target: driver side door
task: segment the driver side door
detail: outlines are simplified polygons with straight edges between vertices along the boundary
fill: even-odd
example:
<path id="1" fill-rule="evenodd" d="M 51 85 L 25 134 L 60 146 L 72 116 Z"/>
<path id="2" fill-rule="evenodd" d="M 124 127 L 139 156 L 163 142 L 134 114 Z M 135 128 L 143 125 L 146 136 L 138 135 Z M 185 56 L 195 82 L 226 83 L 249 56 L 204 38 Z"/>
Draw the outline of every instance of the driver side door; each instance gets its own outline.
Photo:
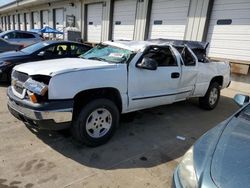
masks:
<path id="1" fill-rule="evenodd" d="M 129 65 L 128 84 L 129 106 L 129 111 L 132 111 L 166 104 L 173 103 L 175 99 L 178 92 L 178 88 L 181 77 L 181 70 L 180 66 L 176 60 L 175 56 L 169 46 L 164 47 L 152 46 L 147 49 L 137 62 L 133 62 Z M 149 58 L 157 63 L 157 70 L 148 70 L 144 68 L 138 67 L 138 66 L 145 58 Z"/>

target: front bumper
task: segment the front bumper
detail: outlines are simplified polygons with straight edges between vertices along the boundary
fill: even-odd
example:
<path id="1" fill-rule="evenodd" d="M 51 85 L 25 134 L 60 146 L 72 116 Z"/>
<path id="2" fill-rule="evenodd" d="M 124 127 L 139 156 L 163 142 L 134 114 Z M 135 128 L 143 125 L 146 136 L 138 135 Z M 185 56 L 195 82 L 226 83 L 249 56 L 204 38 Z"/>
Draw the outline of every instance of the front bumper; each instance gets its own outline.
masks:
<path id="1" fill-rule="evenodd" d="M 56 130 L 68 128 L 71 124 L 73 112 L 73 100 L 56 100 L 48 102 L 41 104 L 35 104 L 26 99 L 20 99 L 15 96 L 12 91 L 11 87 L 9 87 L 8 90 L 7 94 L 8 98 L 8 108 L 12 115 L 21 120 L 39 128 L 42 129 Z"/>

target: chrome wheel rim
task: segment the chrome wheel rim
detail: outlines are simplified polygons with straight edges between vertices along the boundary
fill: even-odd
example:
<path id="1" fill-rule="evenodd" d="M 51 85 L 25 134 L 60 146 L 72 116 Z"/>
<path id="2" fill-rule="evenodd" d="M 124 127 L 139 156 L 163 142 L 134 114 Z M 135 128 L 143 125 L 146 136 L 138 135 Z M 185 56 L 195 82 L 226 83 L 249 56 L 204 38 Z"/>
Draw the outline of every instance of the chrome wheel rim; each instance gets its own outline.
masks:
<path id="1" fill-rule="evenodd" d="M 210 93 L 209 100 L 210 105 L 213 105 L 217 102 L 218 98 L 218 89 L 217 88 L 213 88 Z"/>
<path id="2" fill-rule="evenodd" d="M 107 109 L 103 108 L 99 108 L 95 110 L 88 116 L 88 117 L 86 121 L 86 130 L 89 136 L 93 138 L 100 138 L 107 134 L 107 133 L 110 129 L 112 124 L 112 116 L 110 112 Z"/>

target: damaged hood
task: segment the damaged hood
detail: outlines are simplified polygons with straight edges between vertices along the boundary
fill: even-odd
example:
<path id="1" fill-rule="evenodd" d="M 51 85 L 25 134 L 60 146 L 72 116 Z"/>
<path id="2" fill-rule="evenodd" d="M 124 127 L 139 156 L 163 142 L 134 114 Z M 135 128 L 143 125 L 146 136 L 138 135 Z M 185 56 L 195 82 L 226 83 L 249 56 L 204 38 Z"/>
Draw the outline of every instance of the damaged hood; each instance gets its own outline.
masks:
<path id="1" fill-rule="evenodd" d="M 48 60 L 35 62 L 27 63 L 23 64 L 15 67 L 14 70 L 32 75 L 44 75 L 51 76 L 62 73 L 71 72 L 69 71 L 84 70 L 106 68 L 114 67 L 117 65 L 116 64 L 100 61 L 94 60 L 90 60 L 79 58 L 66 58 L 62 59 Z"/>

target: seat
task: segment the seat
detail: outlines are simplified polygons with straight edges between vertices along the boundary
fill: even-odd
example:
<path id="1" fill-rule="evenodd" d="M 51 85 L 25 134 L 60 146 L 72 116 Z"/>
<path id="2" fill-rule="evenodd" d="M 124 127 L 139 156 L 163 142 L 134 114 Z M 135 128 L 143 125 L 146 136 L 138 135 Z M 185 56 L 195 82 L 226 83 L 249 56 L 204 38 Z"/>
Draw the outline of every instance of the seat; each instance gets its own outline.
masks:
<path id="1" fill-rule="evenodd" d="M 58 55 L 61 56 L 66 54 L 66 51 L 60 46 L 59 45 L 58 51 Z"/>

